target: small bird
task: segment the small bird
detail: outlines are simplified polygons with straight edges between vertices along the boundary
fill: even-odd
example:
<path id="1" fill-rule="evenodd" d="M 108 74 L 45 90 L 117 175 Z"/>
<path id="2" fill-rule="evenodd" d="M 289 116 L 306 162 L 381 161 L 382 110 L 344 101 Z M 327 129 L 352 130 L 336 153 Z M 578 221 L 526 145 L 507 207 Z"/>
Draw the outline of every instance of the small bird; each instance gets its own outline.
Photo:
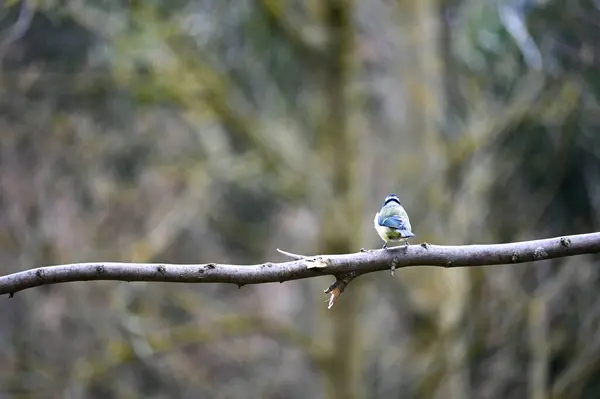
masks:
<path id="1" fill-rule="evenodd" d="M 408 246 L 408 239 L 415 236 L 412 232 L 409 217 L 396 194 L 391 194 L 386 197 L 383 205 L 379 212 L 375 213 L 374 226 L 378 234 L 385 242 L 382 249 L 386 249 L 389 241 L 400 241 L 404 240 L 405 245 Z"/>

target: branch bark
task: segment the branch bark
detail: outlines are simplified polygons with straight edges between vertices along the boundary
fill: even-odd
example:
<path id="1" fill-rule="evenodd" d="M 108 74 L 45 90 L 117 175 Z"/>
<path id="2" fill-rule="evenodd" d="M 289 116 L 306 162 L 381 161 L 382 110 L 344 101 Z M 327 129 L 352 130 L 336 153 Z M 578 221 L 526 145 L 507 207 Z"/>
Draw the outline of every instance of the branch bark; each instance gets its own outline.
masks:
<path id="1" fill-rule="evenodd" d="M 355 277 L 368 273 L 402 267 L 419 266 L 458 267 L 515 264 L 585 254 L 600 253 L 600 232 L 502 244 L 450 246 L 423 244 L 380 249 L 350 254 L 304 256 L 286 253 L 294 261 L 275 263 L 269 262 L 255 265 L 201 264 L 185 264 L 98 262 L 68 264 L 36 268 L 0 277 L 0 295 L 12 296 L 19 291 L 44 285 L 80 281 L 104 280 L 188 283 L 229 283 L 239 285 L 282 282 L 315 277 L 324 275 L 343 276 L 351 275 Z"/>

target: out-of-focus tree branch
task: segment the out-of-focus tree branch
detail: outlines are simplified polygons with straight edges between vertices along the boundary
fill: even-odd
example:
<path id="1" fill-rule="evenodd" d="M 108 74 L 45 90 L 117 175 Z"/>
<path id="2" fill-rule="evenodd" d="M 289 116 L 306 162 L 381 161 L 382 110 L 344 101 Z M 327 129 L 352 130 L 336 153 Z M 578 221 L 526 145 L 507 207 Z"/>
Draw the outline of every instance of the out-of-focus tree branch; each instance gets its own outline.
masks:
<path id="1" fill-rule="evenodd" d="M 324 44 L 326 35 L 322 32 L 312 37 L 288 22 L 285 17 L 285 3 L 279 0 L 259 0 L 256 4 L 264 11 L 275 29 L 279 30 L 288 39 L 290 44 L 308 61 L 325 62 L 327 54 Z M 317 29 L 315 26 L 313 29 Z"/>
<path id="2" fill-rule="evenodd" d="M 201 325 L 193 324 L 178 326 L 163 332 L 151 333 L 144 337 L 150 352 L 153 355 L 163 352 L 171 351 L 191 343 L 200 344 L 207 344 L 238 336 L 257 334 L 263 334 L 274 338 L 288 345 L 304 349 L 311 362 L 319 367 L 325 367 L 327 351 L 317 343 L 309 336 L 295 329 L 279 324 L 275 321 L 253 316 L 230 316 L 210 325 Z M 119 340 L 108 344 L 109 351 L 105 351 L 104 358 L 96 363 L 90 363 L 88 359 L 82 359 L 77 370 L 78 376 L 82 379 L 87 380 L 100 378 L 113 368 L 132 360 L 136 357 L 135 348 L 128 342 Z"/>
<path id="3" fill-rule="evenodd" d="M 6 32 L 0 34 L 0 61 L 2 60 L 10 45 L 21 38 L 27 31 L 32 21 L 35 10 L 35 2 L 28 0 L 22 0 L 17 22 Z"/>
<path id="4" fill-rule="evenodd" d="M 227 283 L 239 285 L 289 281 L 327 275 L 346 275 L 352 273 L 356 276 L 377 271 L 412 266 L 439 266 L 447 268 L 469 266 L 480 266 L 522 263 L 585 254 L 600 253 L 600 232 L 502 244 L 451 246 L 432 245 L 426 243 L 350 254 L 309 256 L 289 255 L 297 259 L 287 262 L 251 265 L 205 264 L 175 264 L 99 262 L 68 264 L 36 268 L 0 277 L 0 295 L 12 295 L 22 290 L 44 285 L 80 281 L 103 280 L 191 283 Z"/>

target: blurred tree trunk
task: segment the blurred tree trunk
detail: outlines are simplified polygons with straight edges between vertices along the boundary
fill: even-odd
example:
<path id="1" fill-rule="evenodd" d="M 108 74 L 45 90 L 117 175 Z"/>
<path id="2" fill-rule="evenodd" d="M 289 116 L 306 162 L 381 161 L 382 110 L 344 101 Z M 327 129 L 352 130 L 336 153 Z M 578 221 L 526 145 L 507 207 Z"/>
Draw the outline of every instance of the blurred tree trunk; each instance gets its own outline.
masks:
<path id="1" fill-rule="evenodd" d="M 417 141 L 414 145 L 408 144 L 410 148 L 423 148 L 427 153 L 417 157 L 419 180 L 428 182 L 423 191 L 427 197 L 421 202 L 429 208 L 443 211 L 421 213 L 420 228 L 442 242 L 444 237 L 462 241 L 468 234 L 469 218 L 459 221 L 464 215 L 454 215 L 453 193 L 458 187 L 448 187 L 447 171 L 449 162 L 447 140 L 441 129 L 446 120 L 445 84 L 443 62 L 445 44 L 441 37 L 442 25 L 439 1 L 431 0 L 411 1 L 399 0 L 403 21 L 407 24 L 409 50 L 404 70 L 409 74 L 406 79 L 409 113 L 405 142 L 409 140 Z M 415 286 L 428 291 L 433 287 L 441 294 L 434 298 L 446 298 L 442 303 L 435 299 L 432 303 L 432 311 L 436 312 L 438 338 L 434 340 L 432 351 L 443 350 L 445 369 L 435 384 L 431 384 L 422 391 L 425 397 L 434 397 L 434 392 L 443 393 L 441 397 L 456 399 L 468 398 L 469 384 L 468 369 L 464 366 L 468 343 L 462 328 L 462 322 L 466 307 L 470 281 L 467 268 L 445 271 L 418 270 L 411 274 L 422 283 Z M 439 214 L 447 215 L 445 222 L 440 224 Z M 430 353 L 435 359 L 437 354 Z"/>
<path id="2" fill-rule="evenodd" d="M 357 137 L 349 126 L 348 119 L 350 115 L 347 88 L 351 73 L 351 54 L 354 38 L 352 23 L 352 2 L 341 0 L 328 0 L 324 6 L 329 35 L 328 61 L 325 72 L 325 85 L 326 113 L 322 131 L 319 135 L 317 143 L 319 156 L 325 169 L 318 172 L 326 174 L 329 182 L 326 197 L 321 197 L 323 208 L 320 243 L 320 253 L 346 253 L 356 251 L 359 246 L 362 218 L 360 195 L 357 189 L 358 149 Z M 360 284 L 355 281 L 350 287 L 347 294 L 340 298 L 329 314 L 332 322 L 332 353 L 328 369 L 329 397 L 337 399 L 359 398 L 360 379 L 359 358 L 361 348 L 356 320 L 360 301 Z"/>

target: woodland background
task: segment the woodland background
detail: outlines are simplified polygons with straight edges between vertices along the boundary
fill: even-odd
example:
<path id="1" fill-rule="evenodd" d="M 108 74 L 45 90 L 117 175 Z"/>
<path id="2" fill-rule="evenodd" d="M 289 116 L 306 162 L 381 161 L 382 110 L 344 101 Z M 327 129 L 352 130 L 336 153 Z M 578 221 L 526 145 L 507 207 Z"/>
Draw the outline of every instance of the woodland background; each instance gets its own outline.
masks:
<path id="1" fill-rule="evenodd" d="M 371 221 L 388 192 L 399 194 L 410 215 L 417 241 L 439 244 L 497 243 L 600 230 L 600 4 L 591 0 L 369 0 L 156 0 L 152 1 L 6 0 L 0 5 L 0 273 L 6 274 L 42 265 L 100 260 L 184 263 L 254 263 L 284 260 L 275 248 L 303 254 L 355 252 L 362 247 L 381 247 Z M 245 286 L 107 282 L 72 283 L 31 289 L 0 300 L 0 397 L 5 398 L 241 398 L 600 398 L 600 312 L 598 256 L 583 256 L 514 266 L 448 270 L 421 267 L 371 274 L 355 280 L 329 312 L 323 291 L 332 281 L 331 276 L 287 283 Z"/>

